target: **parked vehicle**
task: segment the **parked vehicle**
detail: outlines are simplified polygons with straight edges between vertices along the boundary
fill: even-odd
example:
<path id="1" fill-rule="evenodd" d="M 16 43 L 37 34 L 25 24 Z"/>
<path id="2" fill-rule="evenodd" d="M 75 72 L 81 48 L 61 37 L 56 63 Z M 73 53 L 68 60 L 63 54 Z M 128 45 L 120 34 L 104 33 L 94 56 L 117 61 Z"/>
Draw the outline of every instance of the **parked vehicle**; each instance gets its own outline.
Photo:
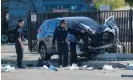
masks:
<path id="1" fill-rule="evenodd" d="M 76 30 L 76 32 L 72 33 L 71 34 L 75 36 L 80 38 L 80 39 L 77 46 L 77 54 L 80 56 L 85 55 L 83 54 L 89 54 L 90 52 L 95 54 L 100 53 L 100 51 L 104 50 L 109 52 L 109 50 L 110 48 L 115 46 L 115 51 L 118 52 L 122 51 L 120 47 L 117 45 L 121 45 L 121 43 L 119 41 L 119 35 L 118 37 L 119 30 L 116 24 L 113 15 L 106 20 L 104 25 L 101 25 L 96 22 L 90 18 L 86 17 L 69 17 L 57 18 L 45 20 L 38 30 L 37 39 L 37 49 L 40 54 L 42 58 L 47 59 L 45 58 L 49 59 L 53 54 L 57 53 L 57 43 L 56 45 L 56 49 L 53 49 L 52 46 L 52 40 L 54 31 L 57 26 L 59 26 L 60 20 L 64 19 L 65 20 L 66 20 L 68 24 L 67 26 L 71 28 L 72 30 Z M 86 52 L 88 53 L 84 52 L 84 44 L 86 44 L 86 42 L 88 46 L 87 47 L 88 51 Z M 84 39 L 86 37 L 88 42 L 87 43 Z M 69 37 L 67 39 L 69 42 Z M 112 51 L 111 49 L 110 51 Z"/>

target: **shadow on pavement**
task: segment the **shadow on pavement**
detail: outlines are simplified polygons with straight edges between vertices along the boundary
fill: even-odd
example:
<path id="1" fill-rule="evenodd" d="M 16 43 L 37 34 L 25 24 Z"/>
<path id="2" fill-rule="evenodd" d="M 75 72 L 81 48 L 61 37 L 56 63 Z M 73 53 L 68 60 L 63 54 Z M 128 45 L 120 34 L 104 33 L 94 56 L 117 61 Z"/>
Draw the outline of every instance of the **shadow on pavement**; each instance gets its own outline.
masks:
<path id="1" fill-rule="evenodd" d="M 8 59 L 1 59 L 1 64 L 8 64 L 14 66 L 16 66 L 17 63 L 16 60 Z M 38 62 L 38 60 L 23 60 L 23 65 L 26 66 L 28 64 L 33 64 L 35 68 L 37 66 Z M 48 62 L 51 62 L 49 63 L 55 66 L 57 66 L 58 62 L 58 59 L 52 59 Z M 13 55 L 13 57 L 14 57 L 14 56 Z"/>

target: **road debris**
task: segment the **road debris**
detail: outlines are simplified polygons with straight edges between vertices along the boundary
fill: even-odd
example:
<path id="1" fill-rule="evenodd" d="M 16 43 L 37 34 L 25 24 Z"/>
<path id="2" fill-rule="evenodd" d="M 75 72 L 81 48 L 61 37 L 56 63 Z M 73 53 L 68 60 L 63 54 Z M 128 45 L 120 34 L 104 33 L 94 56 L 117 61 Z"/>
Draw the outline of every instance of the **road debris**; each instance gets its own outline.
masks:
<path id="1" fill-rule="evenodd" d="M 81 66 L 83 67 L 78 67 L 77 64 L 73 63 L 75 64 L 70 65 L 72 66 L 66 67 L 66 70 L 93 70 L 95 68 L 91 67 L 86 66 L 88 65 Z"/>
<path id="2" fill-rule="evenodd" d="M 133 70 L 133 64 L 127 64 L 126 69 L 127 70 Z"/>
<path id="3" fill-rule="evenodd" d="M 1 66 L 1 72 L 11 72 L 15 71 L 15 69 L 13 65 L 12 67 L 9 65 L 4 65 L 6 66 Z"/>
<path id="4" fill-rule="evenodd" d="M 79 66 L 78 68 L 77 64 L 73 63 L 75 64 L 70 65 L 72 66 L 66 67 L 66 70 L 79 70 Z"/>
<path id="5" fill-rule="evenodd" d="M 50 65 L 49 69 L 54 71 L 58 71 L 58 69 L 52 65 Z"/>
<path id="6" fill-rule="evenodd" d="M 39 67 L 39 69 L 43 70 L 47 70 L 50 69 L 48 70 L 58 71 L 58 69 L 52 65 L 47 62 L 45 62 L 43 66 L 44 67 Z"/>
<path id="7" fill-rule="evenodd" d="M 81 67 L 83 68 L 81 69 L 86 69 L 87 67 L 87 65 L 85 65 Z"/>
<path id="8" fill-rule="evenodd" d="M 48 68 L 45 64 L 43 67 L 44 69 L 48 69 Z"/>
<path id="9" fill-rule="evenodd" d="M 104 65 L 103 68 L 103 70 L 113 70 L 113 69 L 112 65 Z"/>
<path id="10" fill-rule="evenodd" d="M 93 70 L 95 68 L 91 67 L 89 67 L 85 69 L 89 70 Z"/>

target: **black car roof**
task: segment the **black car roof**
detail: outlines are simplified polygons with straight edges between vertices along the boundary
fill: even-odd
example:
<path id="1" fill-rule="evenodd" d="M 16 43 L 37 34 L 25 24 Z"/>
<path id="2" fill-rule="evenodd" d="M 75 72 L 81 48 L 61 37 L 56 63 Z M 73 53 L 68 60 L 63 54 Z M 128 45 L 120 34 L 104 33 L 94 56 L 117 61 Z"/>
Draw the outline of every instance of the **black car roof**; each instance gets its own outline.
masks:
<path id="1" fill-rule="evenodd" d="M 91 18 L 85 17 L 61 17 L 63 18 L 59 18 L 47 19 L 50 20 L 59 20 L 60 22 L 60 20 L 73 21 L 74 21 L 87 20 L 93 20 Z"/>

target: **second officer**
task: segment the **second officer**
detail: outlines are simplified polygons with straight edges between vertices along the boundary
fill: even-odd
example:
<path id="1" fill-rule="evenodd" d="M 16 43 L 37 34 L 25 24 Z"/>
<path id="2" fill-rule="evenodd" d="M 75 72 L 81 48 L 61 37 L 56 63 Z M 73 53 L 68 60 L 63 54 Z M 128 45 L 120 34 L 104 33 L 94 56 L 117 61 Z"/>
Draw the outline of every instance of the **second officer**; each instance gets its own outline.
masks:
<path id="1" fill-rule="evenodd" d="M 64 67 L 68 66 L 68 44 L 66 40 L 68 33 L 68 27 L 66 27 L 67 23 L 65 20 L 61 20 L 60 22 L 60 26 L 58 26 L 55 30 L 53 37 L 53 42 L 52 40 L 53 44 L 53 47 L 55 47 L 55 40 L 57 39 L 58 52 L 59 58 L 59 67 L 63 66 Z"/>

